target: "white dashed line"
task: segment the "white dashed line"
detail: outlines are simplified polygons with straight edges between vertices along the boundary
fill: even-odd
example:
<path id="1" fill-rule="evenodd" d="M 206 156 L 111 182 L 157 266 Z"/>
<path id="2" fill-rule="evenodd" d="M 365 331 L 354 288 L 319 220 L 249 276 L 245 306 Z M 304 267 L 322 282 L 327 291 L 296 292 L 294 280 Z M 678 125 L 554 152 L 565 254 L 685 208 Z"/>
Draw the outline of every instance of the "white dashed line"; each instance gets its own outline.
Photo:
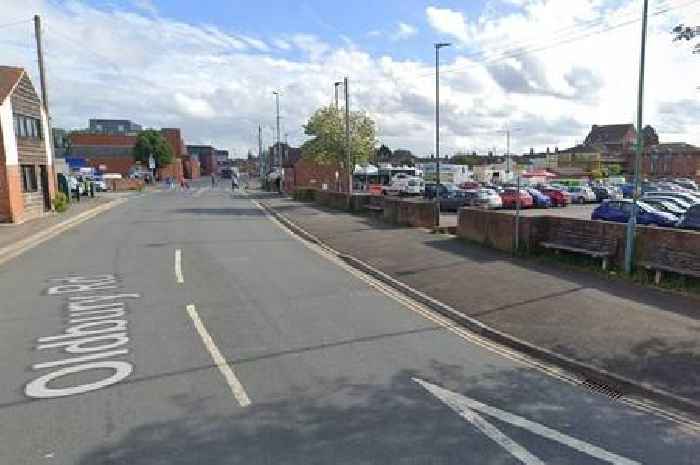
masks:
<path id="1" fill-rule="evenodd" d="M 176 249 L 175 252 L 175 273 L 178 285 L 184 283 L 184 280 L 182 270 L 181 259 L 182 253 L 180 249 Z"/>
<path id="2" fill-rule="evenodd" d="M 243 386 L 236 376 L 232 368 L 227 362 L 215 344 L 199 316 L 194 305 L 187 305 L 187 311 L 193 322 L 197 331 L 202 339 L 205 346 L 209 352 L 215 364 L 222 374 L 230 388 L 233 395 L 241 407 L 245 407 L 250 405 L 251 401 Z"/>

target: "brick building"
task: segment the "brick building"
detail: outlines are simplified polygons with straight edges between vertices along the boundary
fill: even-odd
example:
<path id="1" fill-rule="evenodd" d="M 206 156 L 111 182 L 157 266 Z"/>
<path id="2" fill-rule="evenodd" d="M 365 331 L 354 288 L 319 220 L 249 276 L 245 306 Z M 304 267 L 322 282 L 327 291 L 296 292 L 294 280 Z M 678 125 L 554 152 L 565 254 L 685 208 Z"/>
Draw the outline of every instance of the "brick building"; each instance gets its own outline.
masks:
<path id="1" fill-rule="evenodd" d="M 51 137 L 48 130 L 48 124 L 42 103 L 32 83 L 24 69 L 11 67 L 0 66 L 0 221 L 19 223 L 42 215 L 50 210 L 55 188 Z"/>
<path id="2" fill-rule="evenodd" d="M 187 153 L 197 159 L 200 165 L 201 175 L 208 176 L 217 172 L 216 150 L 213 146 L 207 145 L 187 145 L 186 147 Z"/>
<path id="3" fill-rule="evenodd" d="M 338 165 L 332 164 L 322 164 L 303 158 L 299 158 L 293 163 L 288 163 L 283 165 L 284 177 L 283 184 L 285 192 L 291 192 L 300 187 L 310 187 L 321 189 L 325 186 L 327 190 L 336 191 L 347 192 L 347 187 L 348 181 L 344 169 Z"/>
<path id="4" fill-rule="evenodd" d="M 127 176 L 131 169 L 138 163 L 134 160 L 133 151 L 137 138 L 137 134 L 118 134 L 83 132 L 73 132 L 70 137 L 71 156 L 84 158 L 88 165 L 105 172 L 118 173 Z M 175 159 L 171 166 L 161 168 L 158 173 L 160 177 L 173 176 L 177 178 L 184 176 L 193 179 L 199 178 L 199 163 L 195 160 L 190 160 L 179 128 L 162 128 L 161 133 L 172 149 Z"/>
<path id="5" fill-rule="evenodd" d="M 642 161 L 642 170 L 645 176 L 656 177 L 661 177 L 666 176 L 691 178 L 700 181 L 700 148 L 686 143 L 661 143 L 648 148 Z"/>

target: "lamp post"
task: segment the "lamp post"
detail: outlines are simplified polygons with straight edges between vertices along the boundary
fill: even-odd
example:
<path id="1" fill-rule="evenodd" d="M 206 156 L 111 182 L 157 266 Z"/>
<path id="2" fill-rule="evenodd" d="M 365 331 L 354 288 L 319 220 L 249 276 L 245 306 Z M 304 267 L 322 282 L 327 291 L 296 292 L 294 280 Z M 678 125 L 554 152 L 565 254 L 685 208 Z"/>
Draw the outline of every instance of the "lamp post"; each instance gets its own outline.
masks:
<path id="1" fill-rule="evenodd" d="M 643 133 L 642 129 L 643 107 L 644 76 L 645 66 L 645 56 L 647 29 L 648 5 L 648 0 L 644 0 L 643 5 L 643 12 L 641 38 L 641 51 L 638 92 L 637 113 L 637 135 L 634 165 L 634 186 L 632 207 L 632 211 L 628 220 L 626 232 L 625 257 L 625 273 L 631 274 L 635 244 L 635 235 L 638 206 L 638 202 L 640 194 L 640 168 L 643 149 Z"/>
<path id="2" fill-rule="evenodd" d="M 340 81 L 336 81 L 334 84 L 335 105 L 336 110 L 340 109 L 339 108 L 339 92 L 338 87 L 344 84 Z"/>
<path id="3" fill-rule="evenodd" d="M 275 160 L 273 160 L 273 166 L 275 161 L 281 165 L 280 156 L 281 156 L 280 151 L 280 112 L 279 107 L 280 109 L 279 103 L 280 91 L 272 91 L 276 98 L 276 141 Z"/>
<path id="4" fill-rule="evenodd" d="M 436 141 L 435 145 L 436 161 L 436 201 L 437 205 L 436 226 L 440 226 L 440 208 L 439 199 L 441 182 L 440 181 L 440 148 L 439 150 L 440 138 L 439 111 L 439 90 L 440 86 L 439 75 L 439 55 L 440 49 L 452 45 L 449 43 L 435 43 L 435 62 L 436 70 L 435 74 L 436 80 L 436 100 L 435 123 L 435 133 Z"/>

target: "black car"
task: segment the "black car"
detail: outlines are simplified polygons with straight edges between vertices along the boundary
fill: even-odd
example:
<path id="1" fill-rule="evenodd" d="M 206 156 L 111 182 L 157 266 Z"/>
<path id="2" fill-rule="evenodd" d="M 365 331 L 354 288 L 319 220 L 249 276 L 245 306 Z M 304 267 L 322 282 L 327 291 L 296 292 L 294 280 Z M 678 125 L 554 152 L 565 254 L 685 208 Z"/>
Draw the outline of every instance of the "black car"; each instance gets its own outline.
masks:
<path id="1" fill-rule="evenodd" d="M 695 204 L 688 209 L 682 217 L 678 225 L 679 227 L 689 229 L 700 230 L 700 204 Z"/>
<path id="2" fill-rule="evenodd" d="M 593 186 L 592 189 L 596 196 L 596 198 L 598 202 L 602 202 L 603 200 L 607 200 L 612 198 L 611 192 L 610 188 L 603 186 Z"/>

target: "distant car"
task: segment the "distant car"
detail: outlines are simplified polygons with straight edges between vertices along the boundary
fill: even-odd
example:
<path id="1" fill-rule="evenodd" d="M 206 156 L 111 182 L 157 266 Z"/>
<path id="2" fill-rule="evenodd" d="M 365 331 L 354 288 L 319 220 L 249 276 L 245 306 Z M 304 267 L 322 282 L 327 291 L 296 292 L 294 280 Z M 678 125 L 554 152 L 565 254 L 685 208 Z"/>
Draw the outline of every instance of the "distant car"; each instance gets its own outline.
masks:
<path id="1" fill-rule="evenodd" d="M 440 211 L 457 211 L 460 207 L 466 206 L 475 201 L 475 195 L 469 195 L 469 192 L 449 186 L 451 187 L 447 189 L 447 192 L 439 197 Z"/>
<path id="2" fill-rule="evenodd" d="M 682 215 L 678 224 L 680 228 L 700 230 L 700 204 L 696 204 L 690 208 Z"/>
<path id="3" fill-rule="evenodd" d="M 681 179 L 675 179 L 672 181 L 673 183 L 691 191 L 695 191 L 696 192 L 699 190 L 698 185 L 694 180 L 683 178 L 679 178 Z"/>
<path id="4" fill-rule="evenodd" d="M 392 181 L 390 185 L 383 187 L 382 192 L 385 195 L 413 196 L 418 195 L 423 195 L 424 193 L 425 183 L 421 178 L 413 176 L 401 175 L 397 175 Z"/>
<path id="5" fill-rule="evenodd" d="M 526 188 L 525 190 L 530 194 L 533 199 L 534 206 L 538 208 L 549 208 L 552 204 L 550 197 L 533 188 Z"/>
<path id="6" fill-rule="evenodd" d="M 628 222 L 633 209 L 633 202 L 630 200 L 621 200 L 617 201 L 605 201 L 592 212 L 591 220 L 599 220 L 619 222 Z M 643 225 L 656 225 L 660 226 L 673 227 L 677 225 L 679 221 L 678 217 L 672 214 L 660 211 L 650 205 L 640 201 L 638 202 L 637 223 Z"/>
<path id="7" fill-rule="evenodd" d="M 98 192 L 104 192 L 108 190 L 106 181 L 104 179 L 100 178 L 94 178 L 93 181 L 95 186 L 95 190 Z"/>
<path id="8" fill-rule="evenodd" d="M 591 187 L 596 197 L 596 201 L 601 202 L 604 200 L 618 200 L 622 198 L 622 194 L 615 188 L 610 186 L 599 185 Z"/>
<path id="9" fill-rule="evenodd" d="M 498 192 L 492 189 L 487 188 L 483 188 L 478 190 L 478 198 L 479 206 L 482 206 L 486 208 L 495 209 L 502 208 L 503 205 L 501 197 Z"/>
<path id="10" fill-rule="evenodd" d="M 642 200 L 646 202 L 650 200 L 663 201 L 674 205 L 684 211 L 686 211 L 694 204 L 685 200 L 674 197 L 659 195 L 651 195 L 642 197 Z"/>
<path id="11" fill-rule="evenodd" d="M 546 186 L 539 189 L 538 190 L 549 197 L 551 201 L 552 206 L 556 206 L 565 207 L 571 203 L 571 199 L 570 195 L 567 191 L 559 189 L 554 188 L 550 186 Z"/>
<path id="12" fill-rule="evenodd" d="M 597 199 L 596 195 L 593 190 L 586 186 L 570 186 L 565 190 L 570 193 L 572 203 L 582 203 L 595 202 Z"/>
<path id="13" fill-rule="evenodd" d="M 477 181 L 469 181 L 462 183 L 459 187 L 460 189 L 467 190 L 471 190 L 475 191 L 481 188 L 481 184 Z"/>
<path id="14" fill-rule="evenodd" d="M 700 194 L 697 194 L 689 192 L 667 191 L 653 191 L 644 193 L 644 197 L 664 196 L 676 198 L 687 202 L 692 204 L 696 203 L 700 203 Z"/>
<path id="15" fill-rule="evenodd" d="M 502 193 L 500 194 L 503 208 L 515 208 L 519 204 L 520 208 L 530 208 L 533 206 L 534 202 L 532 197 L 527 191 L 522 189 L 519 191 L 516 189 L 507 189 Z"/>
<path id="16" fill-rule="evenodd" d="M 623 184 L 619 186 L 619 188 L 623 196 L 623 198 L 632 198 L 634 191 L 634 185 L 632 184 Z"/>
<path id="17" fill-rule="evenodd" d="M 685 214 L 688 208 L 683 208 L 674 203 L 670 201 L 656 198 L 644 198 L 644 202 L 652 206 L 657 209 L 680 217 Z"/>

